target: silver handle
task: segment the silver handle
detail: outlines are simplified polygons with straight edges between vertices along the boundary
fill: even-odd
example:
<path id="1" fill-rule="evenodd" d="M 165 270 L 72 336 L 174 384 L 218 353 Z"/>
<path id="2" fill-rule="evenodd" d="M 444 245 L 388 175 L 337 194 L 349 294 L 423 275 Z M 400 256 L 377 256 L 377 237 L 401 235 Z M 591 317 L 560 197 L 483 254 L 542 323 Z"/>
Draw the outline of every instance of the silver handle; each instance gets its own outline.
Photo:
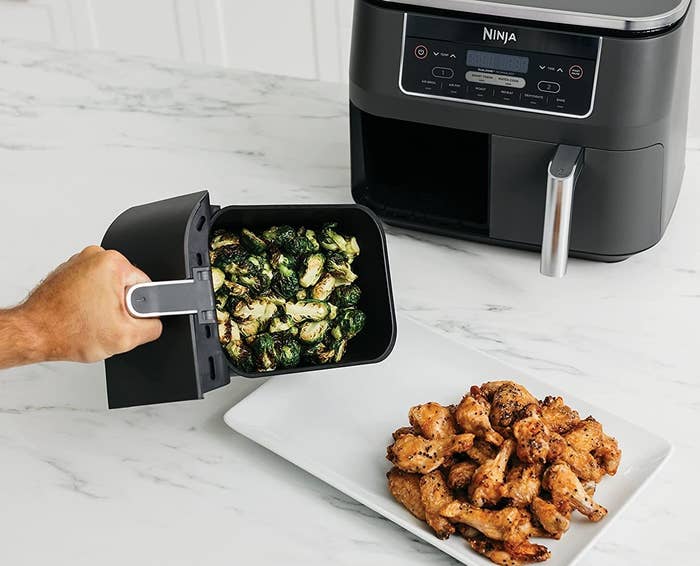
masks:
<path id="1" fill-rule="evenodd" d="M 580 147 L 560 145 L 548 168 L 548 176 L 541 262 L 541 274 L 550 277 L 561 278 L 566 274 L 567 270 L 572 213 L 575 187 L 584 163 L 584 149 Z"/>
<path id="2" fill-rule="evenodd" d="M 216 320 L 214 309 L 213 292 L 211 281 L 211 271 L 207 268 L 193 270 L 194 279 L 147 283 L 135 285 L 127 289 L 125 300 L 127 310 L 134 318 L 157 318 L 165 316 L 172 316 L 198 314 L 199 323 L 208 324 Z"/>

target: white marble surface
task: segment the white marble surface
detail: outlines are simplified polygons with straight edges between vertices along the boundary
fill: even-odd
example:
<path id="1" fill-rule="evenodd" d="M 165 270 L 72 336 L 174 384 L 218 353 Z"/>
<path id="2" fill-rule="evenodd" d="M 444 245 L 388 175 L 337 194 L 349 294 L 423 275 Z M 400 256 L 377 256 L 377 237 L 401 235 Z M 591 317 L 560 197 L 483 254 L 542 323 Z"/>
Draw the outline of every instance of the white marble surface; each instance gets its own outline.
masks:
<path id="1" fill-rule="evenodd" d="M 54 363 L 0 373 L 0 562 L 13 565 L 230 564 L 447 564 L 453 561 L 308 475 L 228 430 L 220 417 L 256 385 L 240 380 L 199 402 L 107 412 L 102 367 Z M 49 269 L 82 246 L 99 241 L 110 221 L 128 206 L 207 187 L 215 203 L 350 201 L 345 91 L 344 87 L 101 54 L 79 55 L 7 41 L 0 44 L 0 232 L 0 305 L 19 300 Z M 690 151 L 685 185 L 677 213 L 661 245 L 618 266 L 573 261 L 567 279 L 555 282 L 539 276 L 537 255 L 389 229 L 389 243 L 398 309 L 422 321 L 466 338 L 471 344 L 672 439 L 677 449 L 672 461 L 642 497 L 629 508 L 582 563 L 586 566 L 696 564 L 697 511 L 700 500 L 693 478 L 699 466 L 700 374 L 697 361 L 700 312 L 700 151 Z"/>

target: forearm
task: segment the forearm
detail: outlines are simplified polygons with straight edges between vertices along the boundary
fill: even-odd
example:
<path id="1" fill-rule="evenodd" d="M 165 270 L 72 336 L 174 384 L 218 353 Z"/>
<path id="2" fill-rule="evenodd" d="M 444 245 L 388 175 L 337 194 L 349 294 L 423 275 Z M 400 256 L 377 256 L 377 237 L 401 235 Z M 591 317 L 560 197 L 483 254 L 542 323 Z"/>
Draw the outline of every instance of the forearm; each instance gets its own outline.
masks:
<path id="1" fill-rule="evenodd" d="M 46 360 L 47 356 L 41 330 L 26 316 L 21 307 L 7 310 L 0 310 L 0 369 L 42 362 Z"/>

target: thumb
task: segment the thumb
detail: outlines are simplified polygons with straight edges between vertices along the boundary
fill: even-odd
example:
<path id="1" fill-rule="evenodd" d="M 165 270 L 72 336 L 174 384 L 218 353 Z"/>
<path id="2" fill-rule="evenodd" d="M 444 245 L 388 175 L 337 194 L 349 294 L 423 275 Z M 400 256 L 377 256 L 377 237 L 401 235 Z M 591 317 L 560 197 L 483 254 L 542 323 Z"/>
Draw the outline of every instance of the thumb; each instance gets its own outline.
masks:
<path id="1" fill-rule="evenodd" d="M 126 287 L 130 287 L 139 284 L 146 283 L 150 283 L 151 279 L 144 272 L 137 268 L 132 265 L 129 270 L 124 279 L 124 283 Z"/>

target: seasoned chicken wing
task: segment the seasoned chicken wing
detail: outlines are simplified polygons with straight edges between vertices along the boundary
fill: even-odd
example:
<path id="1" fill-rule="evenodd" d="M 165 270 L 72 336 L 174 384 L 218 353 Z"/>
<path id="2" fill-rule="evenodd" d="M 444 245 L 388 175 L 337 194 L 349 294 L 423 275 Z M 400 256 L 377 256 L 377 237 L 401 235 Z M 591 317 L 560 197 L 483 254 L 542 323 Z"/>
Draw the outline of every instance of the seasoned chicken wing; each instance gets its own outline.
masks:
<path id="1" fill-rule="evenodd" d="M 495 428 L 503 428 L 511 426 L 516 419 L 519 413 L 528 405 L 537 403 L 537 400 L 522 386 L 513 382 L 496 382 L 501 384 L 494 391 L 491 401 L 490 421 Z M 481 388 L 488 397 L 487 391 L 492 390 L 492 384 L 486 383 Z"/>
<path id="2" fill-rule="evenodd" d="M 476 529 L 489 538 L 496 540 L 515 542 L 521 542 L 527 539 L 530 533 L 531 525 L 529 515 L 516 508 L 510 507 L 495 511 L 480 508 L 465 502 L 453 501 L 441 510 L 442 516 L 454 522 L 466 524 Z"/>
<path id="3" fill-rule="evenodd" d="M 572 509 L 576 509 L 594 522 L 599 521 L 607 515 L 607 510 L 595 502 L 587 492 L 574 472 L 565 464 L 555 464 L 546 470 L 543 477 L 543 486 L 550 491 L 554 505 L 561 513 L 567 513 Z"/>
<path id="4" fill-rule="evenodd" d="M 479 464 L 483 464 L 488 461 L 494 459 L 497 453 L 497 450 L 494 446 L 483 440 L 475 439 L 473 445 L 466 453 L 470 458 Z"/>
<path id="5" fill-rule="evenodd" d="M 562 434 L 567 432 L 581 420 L 578 412 L 567 406 L 561 397 L 547 396 L 541 403 L 542 418 L 549 429 L 553 432 Z"/>
<path id="6" fill-rule="evenodd" d="M 539 497 L 535 497 L 532 502 L 530 508 L 533 514 L 543 529 L 556 538 L 560 538 L 569 529 L 570 523 L 570 513 L 565 514 L 559 511 L 554 504 Z"/>
<path id="7" fill-rule="evenodd" d="M 605 473 L 591 453 L 578 451 L 569 445 L 563 437 L 553 432 L 550 437 L 550 451 L 548 457 L 548 462 L 553 463 L 562 462 L 568 465 L 582 481 L 591 481 L 599 482 Z"/>
<path id="8" fill-rule="evenodd" d="M 409 421 L 413 427 L 419 431 L 422 436 L 429 439 L 455 435 L 456 431 L 453 418 L 449 408 L 433 402 L 416 406 L 411 408 L 409 412 Z"/>
<path id="9" fill-rule="evenodd" d="M 430 527 L 434 530 L 437 537 L 441 539 L 446 539 L 455 532 L 455 528 L 450 521 L 440 515 L 440 510 L 446 506 L 454 500 L 441 471 L 437 470 L 423 476 L 420 481 L 420 492 L 423 505 L 425 509 L 425 518 Z"/>
<path id="10" fill-rule="evenodd" d="M 549 444 L 550 434 L 549 430 L 542 419 L 539 404 L 535 403 L 526 406 L 520 413 L 514 423 L 512 428 L 514 436 L 517 442 L 517 454 L 519 459 L 524 462 L 531 463 L 546 463 L 550 449 Z"/>
<path id="11" fill-rule="evenodd" d="M 479 387 L 473 387 L 471 393 L 465 396 L 457 407 L 455 413 L 455 419 L 464 432 L 475 434 L 478 438 L 482 438 L 488 442 L 495 445 L 500 446 L 503 441 L 503 437 L 493 429 L 489 420 L 489 416 L 491 407 L 487 399 L 480 391 Z"/>
<path id="12" fill-rule="evenodd" d="M 475 462 L 469 461 L 465 461 L 454 464 L 450 467 L 447 480 L 448 485 L 452 489 L 466 489 L 469 485 L 475 472 L 479 466 Z"/>
<path id="13" fill-rule="evenodd" d="M 527 507 L 539 493 L 541 486 L 542 464 L 530 464 L 520 463 L 510 469 L 507 475 L 506 481 L 502 487 L 501 492 L 502 497 L 510 499 L 512 505 L 516 507 Z"/>
<path id="14" fill-rule="evenodd" d="M 402 427 L 393 432 L 392 435 L 393 439 L 396 440 L 402 436 L 409 434 L 419 435 L 419 431 L 414 428 L 415 427 L 409 426 L 407 427 Z"/>
<path id="15" fill-rule="evenodd" d="M 387 474 L 389 490 L 396 500 L 406 507 L 410 513 L 420 520 L 426 520 L 426 515 L 424 506 L 422 501 L 420 485 L 421 477 L 419 474 L 412 474 L 394 467 Z"/>
<path id="16" fill-rule="evenodd" d="M 424 474 L 432 472 L 441 466 L 449 456 L 456 452 L 463 452 L 473 443 L 474 435 L 464 434 L 451 437 L 444 437 L 429 439 L 409 433 L 401 436 L 387 450 L 387 458 L 401 469 L 410 473 L 419 473 Z"/>
<path id="17" fill-rule="evenodd" d="M 500 501 L 504 482 L 507 465 L 513 452 L 515 443 L 511 438 L 504 441 L 498 453 L 495 458 L 486 462 L 479 467 L 475 472 L 468 490 L 469 496 L 474 505 L 481 508 L 485 505 L 495 505 Z"/>
<path id="18" fill-rule="evenodd" d="M 571 447 L 580 452 L 590 452 L 600 447 L 603 441 L 603 428 L 601 424 L 591 417 L 581 421 L 566 433 L 562 435 L 566 441 Z"/>
<path id="19" fill-rule="evenodd" d="M 483 537 L 469 538 L 468 541 L 473 550 L 485 556 L 496 564 L 507 566 L 518 566 L 524 564 L 536 562 L 543 562 L 547 560 L 551 557 L 551 553 L 546 547 L 525 541 L 517 544 L 506 543 L 499 541 L 493 541 Z"/>
<path id="20" fill-rule="evenodd" d="M 601 445 L 593 451 L 593 455 L 607 474 L 613 476 L 617 473 L 621 460 L 622 452 L 619 447 L 617 441 L 613 438 L 605 434 L 603 434 Z"/>

